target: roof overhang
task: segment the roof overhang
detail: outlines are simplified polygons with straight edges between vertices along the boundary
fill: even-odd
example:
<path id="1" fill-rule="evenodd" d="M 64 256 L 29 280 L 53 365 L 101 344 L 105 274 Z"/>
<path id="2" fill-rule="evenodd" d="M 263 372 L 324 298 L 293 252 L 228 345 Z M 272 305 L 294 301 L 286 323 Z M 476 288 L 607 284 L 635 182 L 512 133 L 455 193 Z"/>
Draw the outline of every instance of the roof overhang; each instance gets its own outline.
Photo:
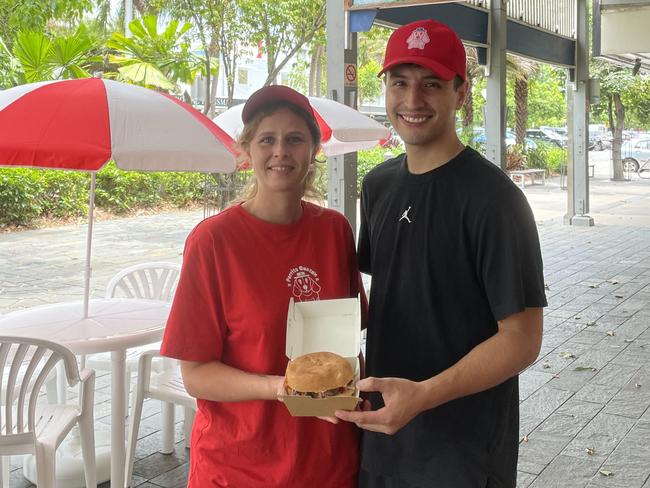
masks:
<path id="1" fill-rule="evenodd" d="M 648 35 L 648 25 L 650 25 L 650 2 L 646 0 L 593 0 L 593 39 L 592 49 L 594 57 L 605 59 L 619 66 L 634 68 L 650 73 L 650 35 Z"/>

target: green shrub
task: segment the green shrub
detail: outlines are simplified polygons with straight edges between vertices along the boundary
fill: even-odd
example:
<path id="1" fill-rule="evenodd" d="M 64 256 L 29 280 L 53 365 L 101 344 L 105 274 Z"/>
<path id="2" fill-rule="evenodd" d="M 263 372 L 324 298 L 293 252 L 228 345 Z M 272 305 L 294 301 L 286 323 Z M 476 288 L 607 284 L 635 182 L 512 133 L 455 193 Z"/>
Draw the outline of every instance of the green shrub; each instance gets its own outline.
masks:
<path id="1" fill-rule="evenodd" d="M 16 169 L 0 169 L 0 226 L 15 225 L 27 225 L 41 214 L 42 208 L 39 202 L 38 196 L 41 191 L 41 183 L 37 175 L 37 170 L 18 168 Z"/>
<path id="2" fill-rule="evenodd" d="M 363 179 L 370 170 L 387 159 L 397 156 L 405 150 L 401 147 L 389 148 L 380 146 L 371 149 L 358 152 L 357 179 L 357 188 L 359 195 L 361 191 L 361 184 Z"/>
<path id="3" fill-rule="evenodd" d="M 90 178 L 89 174 L 82 172 L 54 170 L 50 171 L 36 170 L 31 170 L 38 174 L 36 176 L 42 183 L 41 191 L 39 197 L 42 204 L 41 213 L 59 218 L 82 216 L 87 213 L 90 184 Z"/>
<path id="4" fill-rule="evenodd" d="M 50 216 L 60 218 L 82 216 L 87 213 L 90 182 L 90 174 L 86 172 L 19 168 L 2 168 L 0 172 L 0 226 L 16 225 L 21 226 L 33 225 L 34 219 Z M 95 205 L 115 213 L 122 213 L 138 208 L 149 208 L 164 204 L 182 207 L 197 202 L 203 202 L 205 175 L 200 173 L 154 172 L 150 173 L 119 170 L 112 161 L 97 173 L 96 182 Z"/>
<path id="5" fill-rule="evenodd" d="M 537 147 L 525 150 L 525 154 L 528 168 L 535 168 L 546 169 L 550 173 L 559 173 L 561 164 L 566 164 L 567 156 L 567 150 L 553 145 L 537 142 Z"/>

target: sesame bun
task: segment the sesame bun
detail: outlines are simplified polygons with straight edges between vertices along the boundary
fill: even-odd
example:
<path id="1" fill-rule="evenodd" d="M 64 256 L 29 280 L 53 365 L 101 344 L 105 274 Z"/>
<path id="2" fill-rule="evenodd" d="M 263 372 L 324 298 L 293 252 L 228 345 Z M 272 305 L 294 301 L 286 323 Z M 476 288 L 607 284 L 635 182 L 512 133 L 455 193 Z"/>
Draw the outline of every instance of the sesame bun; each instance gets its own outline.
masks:
<path id="1" fill-rule="evenodd" d="M 290 361 L 287 367 L 285 378 L 286 384 L 294 391 L 307 393 L 318 393 L 346 387 L 354 378 L 354 372 L 350 364 L 345 358 L 330 352 L 316 352 L 300 356 Z"/>

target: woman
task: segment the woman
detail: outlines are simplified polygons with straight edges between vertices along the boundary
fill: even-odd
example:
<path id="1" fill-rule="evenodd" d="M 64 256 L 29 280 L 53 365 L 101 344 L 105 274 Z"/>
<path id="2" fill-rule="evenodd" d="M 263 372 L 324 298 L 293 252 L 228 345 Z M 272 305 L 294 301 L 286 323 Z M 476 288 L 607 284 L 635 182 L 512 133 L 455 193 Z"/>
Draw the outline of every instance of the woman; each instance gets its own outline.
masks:
<path id="1" fill-rule="evenodd" d="M 286 86 L 269 86 L 257 91 L 249 98 L 242 112 L 244 127 L 239 142 L 242 157 L 253 165 L 254 181 L 245 200 L 200 223 L 187 239 L 181 276 L 161 348 L 162 355 L 180 359 L 185 385 L 189 393 L 198 399 L 198 411 L 192 432 L 189 481 L 190 488 L 226 487 L 343 488 L 356 486 L 358 463 L 358 438 L 354 425 L 346 423 L 335 424 L 314 418 L 292 417 L 276 396 L 281 392 L 288 360 L 285 354 L 286 316 L 290 297 L 298 301 L 352 297 L 361 292 L 352 233 L 349 224 L 341 214 L 304 201 L 303 196 L 313 191 L 314 172 L 321 135 L 308 99 Z"/>

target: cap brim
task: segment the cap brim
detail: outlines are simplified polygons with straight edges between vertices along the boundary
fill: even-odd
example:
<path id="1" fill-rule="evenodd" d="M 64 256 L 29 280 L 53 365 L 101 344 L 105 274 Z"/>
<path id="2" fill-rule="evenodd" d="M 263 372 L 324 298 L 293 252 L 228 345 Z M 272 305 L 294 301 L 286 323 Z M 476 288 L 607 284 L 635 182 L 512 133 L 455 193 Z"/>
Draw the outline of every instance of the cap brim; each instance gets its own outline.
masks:
<path id="1" fill-rule="evenodd" d="M 452 70 L 435 61 L 417 56 L 410 57 L 404 57 L 396 59 L 384 66 L 378 74 L 378 77 L 382 76 L 385 72 L 389 71 L 397 66 L 405 64 L 414 64 L 429 69 L 437 77 L 446 81 L 452 80 L 457 74 Z"/>
<path id="2" fill-rule="evenodd" d="M 314 118 L 314 112 L 307 98 L 290 88 L 282 85 L 272 85 L 260 89 L 250 96 L 244 105 L 241 116 L 244 123 L 248 123 L 255 113 L 261 108 L 272 103 L 286 103 L 291 104 L 301 109 Z"/>

